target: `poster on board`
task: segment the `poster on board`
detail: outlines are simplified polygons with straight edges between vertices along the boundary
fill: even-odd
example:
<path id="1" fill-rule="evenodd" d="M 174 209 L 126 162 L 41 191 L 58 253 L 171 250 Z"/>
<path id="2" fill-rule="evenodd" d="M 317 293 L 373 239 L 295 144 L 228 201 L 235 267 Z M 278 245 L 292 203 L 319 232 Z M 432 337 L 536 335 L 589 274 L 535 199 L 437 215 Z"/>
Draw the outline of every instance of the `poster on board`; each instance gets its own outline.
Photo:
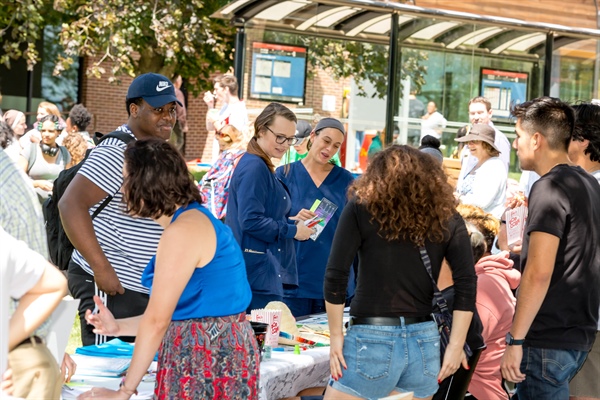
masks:
<path id="1" fill-rule="evenodd" d="M 480 94 L 488 99 L 492 103 L 493 118 L 503 120 L 510 119 L 510 111 L 512 105 L 521 103 L 527 101 L 528 83 L 529 74 L 525 72 L 521 72 L 504 70 L 482 67 L 480 72 L 481 80 L 481 85 Z"/>
<path id="2" fill-rule="evenodd" d="M 252 69 L 251 74 L 250 97 L 254 99 L 277 101 L 304 104 L 307 61 L 307 48 L 303 46 L 260 42 L 253 42 L 252 47 Z"/>

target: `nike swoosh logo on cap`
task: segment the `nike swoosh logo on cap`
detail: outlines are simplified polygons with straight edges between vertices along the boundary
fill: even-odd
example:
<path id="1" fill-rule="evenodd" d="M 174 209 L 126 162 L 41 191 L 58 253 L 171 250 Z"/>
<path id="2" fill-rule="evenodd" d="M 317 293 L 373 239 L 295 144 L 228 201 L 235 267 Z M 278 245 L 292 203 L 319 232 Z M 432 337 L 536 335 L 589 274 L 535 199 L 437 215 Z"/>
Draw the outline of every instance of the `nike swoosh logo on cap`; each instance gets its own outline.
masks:
<path id="1" fill-rule="evenodd" d="M 160 87 L 158 84 L 156 87 L 156 91 L 160 92 L 166 89 L 171 87 L 172 86 L 168 86 Z"/>

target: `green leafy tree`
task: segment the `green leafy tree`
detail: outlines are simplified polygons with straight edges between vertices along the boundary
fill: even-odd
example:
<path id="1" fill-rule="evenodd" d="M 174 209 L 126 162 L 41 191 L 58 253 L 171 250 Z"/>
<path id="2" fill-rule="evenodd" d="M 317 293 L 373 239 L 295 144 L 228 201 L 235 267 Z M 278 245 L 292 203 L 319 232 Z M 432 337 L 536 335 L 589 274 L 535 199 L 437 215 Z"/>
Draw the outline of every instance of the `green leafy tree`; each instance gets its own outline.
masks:
<path id="1" fill-rule="evenodd" d="M 87 66 L 86 74 L 97 77 L 106 75 L 111 82 L 118 81 L 120 75 L 134 76 L 146 72 L 158 72 L 168 76 L 177 72 L 189 79 L 187 88 L 196 94 L 212 85 L 209 81 L 210 74 L 216 71 L 227 71 L 233 64 L 233 46 L 235 30 L 228 21 L 210 18 L 211 14 L 227 3 L 227 0 L 56 0 L 52 1 L 32 0 L 11 0 L 0 8 L 0 32 L 2 36 L 4 53 L 0 59 L 5 65 L 10 66 L 10 59 L 26 58 L 30 70 L 40 60 L 39 51 L 36 47 L 45 25 L 60 24 L 61 30 L 58 39 L 64 51 L 55 58 L 54 74 L 59 75 L 73 65 L 79 57 L 90 57 L 94 61 Z"/>
<path id="2" fill-rule="evenodd" d="M 34 65 L 40 60 L 39 51 L 36 46 L 36 42 L 41 38 L 44 26 L 46 24 L 44 15 L 49 16 L 52 10 L 48 6 L 47 2 L 45 3 L 39 0 L 10 0 L 3 3 L 0 9 L 0 39 L 2 42 L 2 53 L 0 56 L 0 62 L 10 68 L 10 60 L 23 58 L 27 61 L 28 70 L 33 70 Z"/>
<path id="3" fill-rule="evenodd" d="M 210 85 L 208 78 L 213 71 L 225 71 L 232 66 L 234 28 L 223 20 L 211 19 L 210 15 L 225 4 L 227 0 L 105 0 L 97 1 L 75 0 L 55 0 L 55 9 L 71 17 L 72 22 L 62 24 L 61 42 L 65 50 L 65 56 L 59 58 L 54 73 L 59 73 L 70 66 L 75 58 L 82 56 L 99 56 L 94 63 L 88 66 L 87 74 L 99 77 L 109 72 L 109 81 L 115 81 L 121 73 L 132 76 L 147 72 L 157 72 L 170 76 L 176 71 L 186 78 L 193 78 L 187 86 L 196 94 Z"/>
<path id="4" fill-rule="evenodd" d="M 309 62 L 314 67 L 327 68 L 338 78 L 354 77 L 359 89 L 358 95 L 368 96 L 360 82 L 369 81 L 375 89 L 372 97 L 384 98 L 387 94 L 389 78 L 388 65 L 389 53 L 388 46 L 380 44 L 375 44 L 353 41 L 336 41 L 320 38 L 303 38 L 309 48 Z M 418 50 L 407 48 L 401 48 L 401 80 L 409 76 L 417 92 L 425 83 L 425 78 L 428 68 L 422 62 L 428 59 L 426 53 Z M 400 81 L 400 91 L 403 85 Z"/>

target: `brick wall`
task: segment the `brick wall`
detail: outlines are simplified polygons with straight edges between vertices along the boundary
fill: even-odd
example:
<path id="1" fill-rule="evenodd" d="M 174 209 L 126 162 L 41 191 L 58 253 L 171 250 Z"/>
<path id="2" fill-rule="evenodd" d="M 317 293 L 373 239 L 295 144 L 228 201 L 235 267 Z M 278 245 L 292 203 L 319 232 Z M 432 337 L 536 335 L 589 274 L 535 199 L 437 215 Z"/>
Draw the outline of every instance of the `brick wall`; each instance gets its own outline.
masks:
<path id="1" fill-rule="evenodd" d="M 107 78 L 96 79 L 98 78 L 88 76 L 84 78 L 82 90 L 82 103 L 93 115 L 92 127 L 87 128 L 91 131 L 96 131 L 104 133 L 109 133 L 122 124 L 127 122 L 127 113 L 125 103 L 126 92 L 133 78 L 125 76 L 120 77 L 121 84 L 110 84 Z M 90 63 L 96 61 L 93 59 L 86 58 L 82 68 L 87 68 Z"/>

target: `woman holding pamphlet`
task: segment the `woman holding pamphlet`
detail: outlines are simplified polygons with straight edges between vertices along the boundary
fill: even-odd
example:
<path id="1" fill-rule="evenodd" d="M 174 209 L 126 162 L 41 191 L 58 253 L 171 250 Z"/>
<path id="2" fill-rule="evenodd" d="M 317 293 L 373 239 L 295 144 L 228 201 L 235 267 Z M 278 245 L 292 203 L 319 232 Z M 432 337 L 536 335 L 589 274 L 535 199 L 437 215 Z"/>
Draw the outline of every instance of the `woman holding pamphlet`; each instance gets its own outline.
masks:
<path id="1" fill-rule="evenodd" d="M 319 229 L 318 234 L 311 236 L 311 240 L 295 242 L 296 258 L 298 273 L 298 288 L 287 292 L 284 300 L 295 317 L 324 312 L 325 308 L 323 293 L 323 283 L 326 265 L 334 235 L 342 210 L 347 201 L 347 189 L 353 179 L 352 174 L 343 168 L 336 166 L 332 161 L 333 156 L 338 152 L 345 138 L 345 131 L 341 122 L 333 118 L 322 118 L 309 136 L 307 156 L 301 160 L 278 168 L 276 174 L 289 189 L 292 202 L 291 215 L 304 215 L 307 211 L 316 212 L 315 216 L 306 221 L 305 224 Z M 329 213 L 324 206 L 329 205 Z"/>
<path id="2" fill-rule="evenodd" d="M 243 253 L 248 278 L 252 291 L 252 299 L 249 310 L 262 308 L 271 301 L 282 301 L 284 286 L 294 288 L 298 286 L 298 280 L 292 239 L 307 240 L 314 230 L 301 223 L 297 224 L 287 218 L 291 208 L 290 194 L 287 189 L 276 176 L 272 158 L 280 159 L 290 147 L 296 143 L 296 115 L 286 107 L 278 103 L 270 103 L 256 119 L 254 125 L 254 137 L 249 141 L 246 152 L 240 159 L 232 175 L 225 223 L 230 227 Z"/>
<path id="3" fill-rule="evenodd" d="M 127 399 L 133 395 L 158 350 L 158 364 L 154 399 L 213 399 L 258 398 L 259 352 L 252 327 L 246 319 L 245 311 L 252 298 L 242 254 L 229 228 L 220 222 L 202 204 L 202 198 L 181 154 L 169 143 L 156 139 L 134 141 L 125 151 L 123 193 L 128 212 L 136 216 L 154 219 L 165 228 L 159 243 L 156 255 L 151 259 L 142 276 L 142 284 L 151 289 L 150 299 L 145 313 L 140 316 L 116 320 L 98 297 L 94 298 L 99 310 L 98 314 L 87 311 L 86 320 L 95 326 L 95 333 L 113 336 L 137 336 L 131 364 L 119 390 L 115 391 L 104 388 L 94 388 L 80 397 Z"/>
<path id="4" fill-rule="evenodd" d="M 409 146 L 394 145 L 376 154 L 365 173 L 350 186 L 350 198 L 342 213 L 334 238 L 325 276 L 324 290 L 330 333 L 330 360 L 331 378 L 324 399 L 380 398 L 404 392 L 414 392 L 414 398 L 431 399 L 441 381 L 456 371 L 461 364 L 468 369 L 464 346 L 467 332 L 475 308 L 476 280 L 470 243 L 464 221 L 456 211 L 452 188 L 435 158 Z M 442 361 L 440 353 L 440 333 L 432 317 L 434 289 L 444 258 L 451 266 L 455 292 L 452 328 Z M 350 306 L 350 318 L 345 337 L 343 331 L 343 316 L 350 265 L 358 253 L 359 259 L 356 291 Z"/>

